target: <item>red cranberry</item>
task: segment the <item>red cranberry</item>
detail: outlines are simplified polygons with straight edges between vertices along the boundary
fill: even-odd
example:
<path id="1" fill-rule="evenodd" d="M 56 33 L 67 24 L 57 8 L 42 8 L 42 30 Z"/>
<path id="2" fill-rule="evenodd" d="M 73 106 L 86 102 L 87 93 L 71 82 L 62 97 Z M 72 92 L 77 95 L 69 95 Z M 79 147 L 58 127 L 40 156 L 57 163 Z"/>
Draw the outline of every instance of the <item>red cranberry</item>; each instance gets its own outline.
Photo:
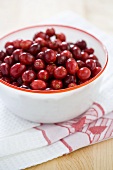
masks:
<path id="1" fill-rule="evenodd" d="M 6 77 L 2 77 L 1 79 L 6 82 L 9 83 L 10 83 L 10 78 Z"/>
<path id="2" fill-rule="evenodd" d="M 33 80 L 31 84 L 30 85 L 33 90 L 45 90 L 46 88 L 46 83 L 42 80 Z"/>
<path id="3" fill-rule="evenodd" d="M 22 64 L 29 65 L 34 63 L 34 56 L 29 53 L 24 52 L 20 54 L 19 59 Z"/>
<path id="4" fill-rule="evenodd" d="M 33 42 L 30 40 L 22 40 L 20 43 L 20 47 L 24 50 L 28 50 L 29 49 Z"/>
<path id="5" fill-rule="evenodd" d="M 56 56 L 55 51 L 54 51 L 50 49 L 49 49 L 45 51 L 45 56 L 44 57 L 46 62 L 49 63 L 54 63 L 56 60 Z"/>
<path id="6" fill-rule="evenodd" d="M 32 70 L 29 70 L 25 71 L 22 75 L 22 79 L 24 82 L 28 82 L 28 83 L 33 81 L 35 79 L 36 75 L 34 71 Z"/>
<path id="7" fill-rule="evenodd" d="M 94 70 L 96 68 L 96 64 L 94 60 L 90 59 L 88 59 L 84 62 L 86 63 L 86 68 L 87 66 L 90 70 Z"/>
<path id="8" fill-rule="evenodd" d="M 85 60 L 89 59 L 89 56 L 87 52 L 82 51 L 81 54 L 81 60 L 85 61 Z"/>
<path id="9" fill-rule="evenodd" d="M 101 67 L 97 67 L 92 71 L 92 75 L 93 77 L 97 75 L 102 69 Z"/>
<path id="10" fill-rule="evenodd" d="M 17 49 L 21 48 L 20 45 L 20 44 L 22 40 L 17 40 L 19 39 L 13 41 L 13 46 Z"/>
<path id="11" fill-rule="evenodd" d="M 68 88 L 73 87 L 78 85 L 75 83 L 70 83 L 68 86 Z"/>
<path id="12" fill-rule="evenodd" d="M 91 73 L 90 69 L 87 68 L 87 67 L 83 67 L 81 68 L 77 71 L 77 75 L 80 80 L 86 80 L 90 77 Z"/>
<path id="13" fill-rule="evenodd" d="M 46 30 L 46 35 L 48 35 L 50 37 L 55 35 L 55 29 L 54 28 L 50 28 Z"/>
<path id="14" fill-rule="evenodd" d="M 85 63 L 81 60 L 77 60 L 77 65 L 78 63 L 79 68 L 85 67 Z"/>
<path id="15" fill-rule="evenodd" d="M 66 67 L 61 66 L 57 67 L 54 71 L 54 77 L 57 79 L 61 79 L 65 78 L 67 74 L 67 70 L 64 68 Z"/>
<path id="16" fill-rule="evenodd" d="M 29 53 L 33 55 L 35 55 L 39 52 L 41 48 L 40 44 L 35 43 L 31 45 L 29 49 Z"/>
<path id="17" fill-rule="evenodd" d="M 77 46 L 82 50 L 86 49 L 87 45 L 85 41 L 83 40 L 79 40 L 81 41 L 78 41 L 74 44 Z"/>
<path id="18" fill-rule="evenodd" d="M 37 70 L 40 70 L 45 68 L 45 64 L 43 60 L 42 59 L 39 59 L 35 60 L 34 64 L 34 68 Z"/>
<path id="19" fill-rule="evenodd" d="M 64 65 L 66 63 L 67 57 L 64 55 L 57 54 L 57 64 L 60 65 Z"/>
<path id="20" fill-rule="evenodd" d="M 41 52 L 45 52 L 48 48 L 46 47 L 42 47 L 41 50 Z"/>
<path id="21" fill-rule="evenodd" d="M 56 38 L 63 42 L 64 41 L 66 41 L 66 36 L 62 33 L 58 34 L 56 34 Z"/>
<path id="22" fill-rule="evenodd" d="M 57 50 L 59 46 L 58 39 L 57 41 L 55 40 L 56 41 L 51 42 L 53 41 L 49 41 L 48 44 L 49 48 L 55 50 Z"/>
<path id="23" fill-rule="evenodd" d="M 13 45 L 13 42 L 12 41 L 8 41 L 7 43 L 6 41 L 5 48 L 6 48 L 11 45 Z"/>
<path id="24" fill-rule="evenodd" d="M 14 59 L 12 54 L 11 56 L 7 56 L 4 58 L 4 62 L 10 65 L 12 65 L 14 63 Z"/>
<path id="25" fill-rule="evenodd" d="M 86 52 L 89 54 L 89 55 L 94 53 L 94 49 L 92 48 L 87 48 L 83 51 Z"/>
<path id="26" fill-rule="evenodd" d="M 10 67 L 9 66 L 7 63 L 3 63 L 0 65 L 0 69 L 2 73 L 2 75 L 8 76 L 9 74 Z"/>
<path id="27" fill-rule="evenodd" d="M 36 59 L 42 59 L 43 61 L 44 57 L 44 52 L 42 51 L 38 53 L 36 57 Z"/>
<path id="28" fill-rule="evenodd" d="M 22 77 L 19 77 L 17 80 L 17 82 L 19 85 L 20 87 L 23 83 Z"/>
<path id="29" fill-rule="evenodd" d="M 49 79 L 49 73 L 45 70 L 40 70 L 37 75 L 38 79 L 40 79 L 46 81 Z"/>
<path id="30" fill-rule="evenodd" d="M 73 58 L 69 58 L 66 63 L 66 68 L 69 74 L 73 74 L 74 75 L 77 71 L 79 68 L 77 63 Z"/>
<path id="31" fill-rule="evenodd" d="M 31 88 L 28 86 L 23 84 L 23 85 L 20 86 L 20 88 L 29 89 Z"/>
<path id="32" fill-rule="evenodd" d="M 69 49 L 72 53 L 74 47 L 76 47 L 74 43 L 68 43 L 69 45 Z"/>
<path id="33" fill-rule="evenodd" d="M 73 46 L 72 52 L 75 59 L 81 59 L 81 52 L 80 48 L 75 46 L 74 48 Z"/>
<path id="34" fill-rule="evenodd" d="M 16 82 L 12 82 L 11 84 L 18 87 L 20 85 Z"/>
<path id="35" fill-rule="evenodd" d="M 36 43 L 40 44 L 41 47 L 46 47 L 47 46 L 47 42 L 42 38 L 38 37 L 40 38 L 36 38 L 35 41 Z"/>
<path id="36" fill-rule="evenodd" d="M 60 44 L 60 48 L 63 52 L 65 50 L 69 50 L 69 46 L 67 42 L 63 42 Z"/>
<path id="37" fill-rule="evenodd" d="M 51 65 L 47 65 L 46 69 L 51 77 L 52 75 L 53 77 L 54 70 L 57 68 L 55 64 L 49 64 Z"/>
<path id="38" fill-rule="evenodd" d="M 26 66 L 22 64 L 18 63 L 14 64 L 10 69 L 10 75 L 16 78 L 20 77 L 25 70 L 26 70 Z"/>
<path id="39" fill-rule="evenodd" d="M 63 50 L 65 51 L 61 52 L 61 56 L 66 56 L 67 60 L 69 58 L 72 58 L 73 57 L 71 52 L 67 50 Z"/>
<path id="40" fill-rule="evenodd" d="M 12 54 L 14 50 L 14 46 L 10 45 L 11 46 L 6 47 L 6 52 L 8 55 L 12 55 Z"/>
<path id="41" fill-rule="evenodd" d="M 6 55 L 4 51 L 0 51 L 0 60 L 3 61 Z"/>
<path id="42" fill-rule="evenodd" d="M 101 67 L 101 65 L 99 61 L 96 60 L 92 60 L 96 63 L 96 67 Z"/>
<path id="43" fill-rule="evenodd" d="M 33 40 L 36 40 L 38 38 L 46 39 L 46 34 L 43 32 L 39 32 L 35 34 L 33 38 Z"/>
<path id="44" fill-rule="evenodd" d="M 62 88 L 63 86 L 63 84 L 61 80 L 53 80 L 51 83 L 51 87 L 56 90 L 58 90 Z"/>
<path id="45" fill-rule="evenodd" d="M 23 52 L 22 49 L 16 49 L 13 53 L 14 60 L 17 62 L 19 61 L 19 57 L 22 52 Z"/>
<path id="46" fill-rule="evenodd" d="M 65 86 L 67 86 L 71 83 L 76 83 L 76 76 L 72 75 L 67 75 L 65 79 L 64 78 L 64 82 Z"/>
<path id="47" fill-rule="evenodd" d="M 98 62 L 98 58 L 93 54 L 90 54 L 89 57 L 89 59 L 97 60 Z"/>

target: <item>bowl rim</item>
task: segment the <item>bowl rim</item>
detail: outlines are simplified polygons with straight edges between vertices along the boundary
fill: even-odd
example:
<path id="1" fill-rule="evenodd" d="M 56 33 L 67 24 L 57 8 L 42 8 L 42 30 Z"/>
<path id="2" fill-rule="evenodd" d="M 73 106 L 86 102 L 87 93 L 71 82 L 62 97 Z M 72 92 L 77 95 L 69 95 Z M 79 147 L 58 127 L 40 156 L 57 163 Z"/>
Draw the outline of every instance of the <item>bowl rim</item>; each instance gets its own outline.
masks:
<path id="1" fill-rule="evenodd" d="M 38 24 L 40 25 L 29 26 L 22 28 L 18 29 L 7 34 L 1 38 L 0 37 L 0 41 L 9 36 L 20 31 L 27 30 L 32 28 L 47 27 L 60 27 L 76 30 L 84 33 L 90 36 L 96 40 L 101 46 L 102 47 L 106 57 L 106 62 L 104 66 L 100 72 L 94 77 L 84 83 L 77 86 L 63 89 L 57 90 L 34 90 L 21 88 L 13 85 L 6 82 L 1 79 L 0 78 L 0 83 L 1 83 L 7 86 L 16 90 L 21 90 L 19 91 L 34 93 L 49 94 L 61 93 L 71 91 L 77 89 L 78 89 L 85 86 L 89 84 L 95 80 L 102 75 L 102 74 L 107 66 L 108 62 L 108 52 L 106 48 L 102 42 L 100 40 L 90 33 L 86 31 L 79 28 L 78 28 L 71 26 L 64 25 L 58 24 Z"/>

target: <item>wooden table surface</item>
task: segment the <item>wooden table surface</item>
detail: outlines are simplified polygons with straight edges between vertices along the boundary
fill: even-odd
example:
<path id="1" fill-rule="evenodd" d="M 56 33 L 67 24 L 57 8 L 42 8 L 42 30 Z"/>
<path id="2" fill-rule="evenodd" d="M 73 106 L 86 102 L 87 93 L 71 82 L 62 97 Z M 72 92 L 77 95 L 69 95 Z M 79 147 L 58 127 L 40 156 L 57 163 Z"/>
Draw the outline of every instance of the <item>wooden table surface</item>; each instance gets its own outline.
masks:
<path id="1" fill-rule="evenodd" d="M 112 139 L 96 144 L 80 149 L 72 153 L 55 159 L 47 162 L 40 165 L 35 166 L 27 169 L 25 170 L 113 170 L 113 139 Z"/>

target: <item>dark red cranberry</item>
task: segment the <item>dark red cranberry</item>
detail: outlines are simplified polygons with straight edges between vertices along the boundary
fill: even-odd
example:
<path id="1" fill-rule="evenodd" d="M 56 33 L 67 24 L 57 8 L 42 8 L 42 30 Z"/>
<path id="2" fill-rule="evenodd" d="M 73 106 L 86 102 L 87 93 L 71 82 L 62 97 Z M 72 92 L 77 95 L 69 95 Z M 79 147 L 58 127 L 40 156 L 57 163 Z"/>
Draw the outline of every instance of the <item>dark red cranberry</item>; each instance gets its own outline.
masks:
<path id="1" fill-rule="evenodd" d="M 0 80 L 3 76 L 1 70 L 0 71 Z"/>
<path id="2" fill-rule="evenodd" d="M 92 60 L 96 63 L 96 67 L 101 67 L 101 65 L 99 61 L 96 60 Z"/>
<path id="3" fill-rule="evenodd" d="M 48 47 L 53 50 L 57 50 L 59 46 L 58 42 L 57 41 L 59 40 L 55 41 L 57 40 L 53 41 L 49 41 L 48 43 Z"/>
<path id="4" fill-rule="evenodd" d="M 68 86 L 68 88 L 73 87 L 78 85 L 75 83 L 70 83 Z"/>
<path id="5" fill-rule="evenodd" d="M 91 73 L 90 69 L 86 67 L 84 67 L 80 68 L 77 72 L 77 75 L 80 80 L 86 80 L 90 77 Z"/>
<path id="6" fill-rule="evenodd" d="M 82 50 L 86 49 L 87 46 L 86 41 L 82 40 L 78 41 L 74 44 L 77 46 Z"/>
<path id="7" fill-rule="evenodd" d="M 55 35 L 55 29 L 54 28 L 50 28 L 46 30 L 46 35 L 48 35 L 50 37 Z"/>
<path id="8" fill-rule="evenodd" d="M 49 75 L 48 71 L 44 70 L 40 70 L 37 75 L 38 79 L 40 79 L 46 81 L 49 79 Z"/>
<path id="9" fill-rule="evenodd" d="M 22 78 L 23 82 L 27 82 L 30 83 L 31 82 L 35 79 L 36 75 L 34 71 L 32 70 L 28 70 L 26 71 L 22 74 Z"/>
<path id="10" fill-rule="evenodd" d="M 9 72 L 10 68 L 8 64 L 7 63 L 3 63 L 0 65 L 0 69 L 2 73 L 2 75 L 7 76 L 9 75 Z"/>
<path id="11" fill-rule="evenodd" d="M 84 61 L 90 58 L 89 57 L 89 56 L 87 52 L 82 51 L 81 54 L 81 60 Z"/>
<path id="12" fill-rule="evenodd" d="M 94 53 L 94 49 L 92 48 L 87 48 L 83 51 L 86 52 L 89 54 L 89 55 Z"/>
<path id="13" fill-rule="evenodd" d="M 17 80 L 17 82 L 19 85 L 20 87 L 23 83 L 22 77 L 19 77 Z"/>
<path id="14" fill-rule="evenodd" d="M 97 67 L 92 71 L 92 75 L 93 77 L 97 75 L 102 69 L 101 67 Z"/>
<path id="15" fill-rule="evenodd" d="M 85 63 L 81 60 L 77 60 L 77 65 L 78 63 L 79 68 L 85 67 Z"/>
<path id="16" fill-rule="evenodd" d="M 13 65 L 10 69 L 10 75 L 14 77 L 15 78 L 16 78 L 20 77 L 25 70 L 26 70 L 26 66 L 20 63 L 17 63 Z"/>
<path id="17" fill-rule="evenodd" d="M 93 54 L 90 54 L 89 57 L 89 59 L 97 60 L 98 62 L 98 58 Z"/>
<path id="18" fill-rule="evenodd" d="M 45 64 L 43 60 L 42 59 L 39 59 L 35 60 L 34 64 L 34 68 L 37 70 L 41 70 L 45 68 Z"/>
<path id="19" fill-rule="evenodd" d="M 63 86 L 63 84 L 61 80 L 52 80 L 51 85 L 52 89 L 57 90 L 61 89 Z"/>
<path id="20" fill-rule="evenodd" d="M 90 59 L 88 59 L 84 62 L 86 63 L 86 68 L 87 66 L 90 70 L 94 70 L 96 68 L 96 64 L 94 60 Z"/>
<path id="21" fill-rule="evenodd" d="M 67 71 L 69 74 L 73 74 L 74 75 L 77 71 L 79 68 L 77 63 L 73 58 L 69 58 L 66 63 L 66 67 Z"/>
<path id="22" fill-rule="evenodd" d="M 69 49 L 72 53 L 74 46 L 75 48 L 75 44 L 73 43 L 68 43 L 69 45 Z"/>
<path id="23" fill-rule="evenodd" d="M 3 61 L 6 55 L 7 54 L 3 51 L 0 51 L 0 60 Z"/>
<path id="24" fill-rule="evenodd" d="M 11 45 L 13 45 L 13 42 L 12 41 L 8 41 L 7 43 L 6 41 L 5 48 L 6 48 Z"/>
<path id="25" fill-rule="evenodd" d="M 62 33 L 58 34 L 56 34 L 56 38 L 63 42 L 64 41 L 66 41 L 66 36 Z"/>
<path id="26" fill-rule="evenodd" d="M 23 85 L 20 86 L 20 88 L 29 89 L 31 88 L 28 86 L 23 84 Z"/>
<path id="27" fill-rule="evenodd" d="M 6 77 L 2 77 L 1 79 L 6 82 L 9 83 L 10 83 L 10 78 Z"/>
<path id="28" fill-rule="evenodd" d="M 43 39 L 39 37 L 40 38 L 36 38 L 35 41 L 36 43 L 40 44 L 41 47 L 46 47 L 47 46 L 47 42 Z"/>
<path id="29" fill-rule="evenodd" d="M 34 56 L 29 53 L 24 52 L 20 54 L 19 59 L 22 64 L 28 65 L 33 64 L 35 59 L 34 60 Z"/>
<path id="30" fill-rule="evenodd" d="M 71 83 L 76 83 L 76 76 L 72 75 L 67 75 L 65 79 L 64 78 L 64 82 L 65 86 L 67 86 Z"/>
<path id="31" fill-rule="evenodd" d="M 20 85 L 16 82 L 12 82 L 11 84 L 18 87 Z"/>
<path id="32" fill-rule="evenodd" d="M 43 32 L 39 32 L 35 34 L 33 38 L 33 40 L 36 40 L 38 38 L 46 39 L 46 34 Z"/>
<path id="33" fill-rule="evenodd" d="M 64 65 L 66 63 L 67 57 L 64 55 L 57 54 L 56 57 L 57 55 L 57 64 L 60 65 Z"/>
<path id="34" fill-rule="evenodd" d="M 14 59 L 17 63 L 19 60 L 20 53 L 21 55 L 23 51 L 22 50 L 22 49 L 16 49 L 13 53 L 13 54 Z"/>
<path id="35" fill-rule="evenodd" d="M 79 47 L 75 46 L 74 48 L 73 46 L 72 52 L 75 59 L 81 59 L 81 51 Z"/>
<path id="36" fill-rule="evenodd" d="M 61 56 L 66 56 L 67 59 L 70 58 L 74 57 L 73 56 L 71 52 L 67 50 L 63 50 L 65 51 L 61 52 Z"/>
<path id="37" fill-rule="evenodd" d="M 56 69 L 57 68 L 55 64 L 49 64 L 51 65 L 47 65 L 46 69 L 51 77 L 52 76 L 53 76 L 55 68 Z"/>
<path id="38" fill-rule="evenodd" d="M 69 44 L 66 42 L 62 42 L 59 47 L 60 47 L 61 51 L 68 50 L 69 50 Z"/>
<path id="39" fill-rule="evenodd" d="M 61 79 L 65 78 L 67 74 L 67 70 L 64 68 L 66 67 L 61 66 L 57 67 L 54 71 L 54 77 L 57 79 Z"/>
<path id="40" fill-rule="evenodd" d="M 20 49 L 20 47 L 21 49 L 20 44 L 22 40 L 20 39 L 19 41 L 18 39 L 13 41 L 13 45 L 15 49 Z"/>
<path id="41" fill-rule="evenodd" d="M 22 40 L 20 43 L 20 47 L 24 50 L 28 50 L 29 49 L 33 42 L 30 40 Z"/>
<path id="42" fill-rule="evenodd" d="M 42 80 L 33 80 L 31 84 L 30 85 L 33 90 L 45 90 L 46 88 L 46 83 Z"/>
<path id="43" fill-rule="evenodd" d="M 4 58 L 4 62 L 10 65 L 12 65 L 14 63 L 14 59 L 12 54 L 11 56 L 7 56 Z"/>
<path id="44" fill-rule="evenodd" d="M 44 57 L 44 52 L 42 51 L 38 53 L 36 57 L 36 59 L 42 59 L 43 61 Z"/>
<path id="45" fill-rule="evenodd" d="M 35 55 L 39 52 L 41 48 L 40 44 L 36 43 L 35 43 L 31 45 L 29 49 L 29 53 L 33 55 Z"/>
<path id="46" fill-rule="evenodd" d="M 12 54 L 14 50 L 14 46 L 11 45 L 6 47 L 6 51 L 7 55 L 12 55 Z"/>
<path id="47" fill-rule="evenodd" d="M 54 63 L 56 60 L 56 55 L 55 51 L 54 51 L 50 49 L 46 50 L 45 53 L 44 58 L 47 63 Z"/>
<path id="48" fill-rule="evenodd" d="M 41 52 L 45 52 L 48 48 L 46 47 L 42 47 L 41 50 Z"/>

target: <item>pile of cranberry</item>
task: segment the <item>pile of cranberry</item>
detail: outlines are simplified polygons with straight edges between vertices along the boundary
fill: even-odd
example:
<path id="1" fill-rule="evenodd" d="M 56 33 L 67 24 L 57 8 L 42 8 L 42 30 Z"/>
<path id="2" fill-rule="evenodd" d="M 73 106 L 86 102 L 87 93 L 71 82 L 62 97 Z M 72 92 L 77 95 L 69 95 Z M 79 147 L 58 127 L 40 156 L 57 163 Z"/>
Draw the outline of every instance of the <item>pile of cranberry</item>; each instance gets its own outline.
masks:
<path id="1" fill-rule="evenodd" d="M 16 40 L 5 43 L 5 51 L 0 51 L 0 79 L 1 79 L 15 86 L 22 88 L 36 90 L 57 90 L 77 86 L 87 81 L 97 75 L 101 71 L 102 67 L 94 53 L 94 48 L 88 48 L 86 43 L 83 39 L 74 43 L 70 42 L 66 42 L 66 37 L 63 33 L 57 34 L 54 28 L 50 28 L 43 32 L 39 32 L 34 35 L 33 40 Z"/>

